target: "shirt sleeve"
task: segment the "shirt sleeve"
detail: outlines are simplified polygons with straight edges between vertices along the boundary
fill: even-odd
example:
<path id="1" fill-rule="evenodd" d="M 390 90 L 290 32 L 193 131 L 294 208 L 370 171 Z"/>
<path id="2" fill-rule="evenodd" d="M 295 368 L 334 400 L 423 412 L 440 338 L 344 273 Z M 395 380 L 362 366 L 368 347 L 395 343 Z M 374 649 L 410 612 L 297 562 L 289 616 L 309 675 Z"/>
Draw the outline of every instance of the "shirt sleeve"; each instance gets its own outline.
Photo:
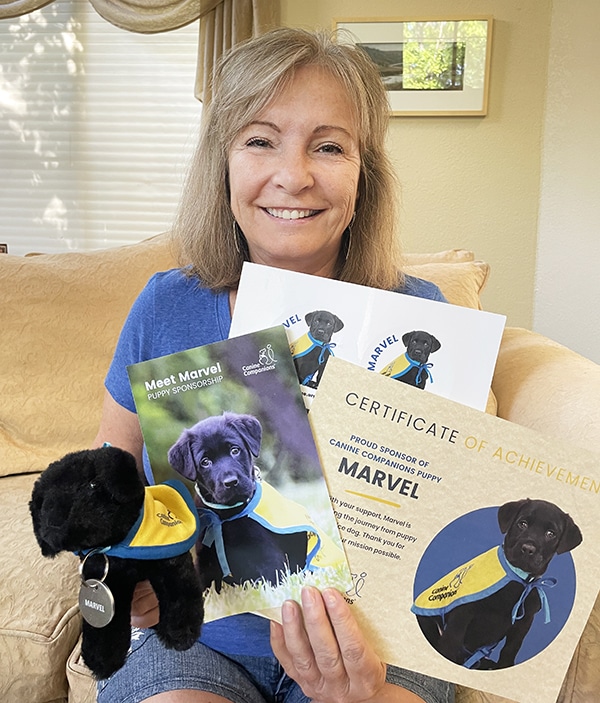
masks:
<path id="1" fill-rule="evenodd" d="M 448 302 L 439 287 L 435 284 L 429 281 L 412 276 L 406 274 L 404 285 L 398 292 L 409 295 L 439 302 Z"/>

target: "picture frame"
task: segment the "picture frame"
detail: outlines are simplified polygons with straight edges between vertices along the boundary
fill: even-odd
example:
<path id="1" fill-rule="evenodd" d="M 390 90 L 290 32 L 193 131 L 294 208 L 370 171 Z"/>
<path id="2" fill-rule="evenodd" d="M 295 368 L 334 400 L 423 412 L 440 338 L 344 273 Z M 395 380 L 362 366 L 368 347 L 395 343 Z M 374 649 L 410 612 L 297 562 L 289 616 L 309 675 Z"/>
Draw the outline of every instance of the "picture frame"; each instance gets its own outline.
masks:
<path id="1" fill-rule="evenodd" d="M 489 84 L 493 18 L 489 16 L 469 16 L 434 19 L 366 18 L 335 18 L 332 26 L 338 33 L 339 40 L 361 46 L 377 65 L 387 90 L 392 116 L 486 116 L 488 107 Z"/>

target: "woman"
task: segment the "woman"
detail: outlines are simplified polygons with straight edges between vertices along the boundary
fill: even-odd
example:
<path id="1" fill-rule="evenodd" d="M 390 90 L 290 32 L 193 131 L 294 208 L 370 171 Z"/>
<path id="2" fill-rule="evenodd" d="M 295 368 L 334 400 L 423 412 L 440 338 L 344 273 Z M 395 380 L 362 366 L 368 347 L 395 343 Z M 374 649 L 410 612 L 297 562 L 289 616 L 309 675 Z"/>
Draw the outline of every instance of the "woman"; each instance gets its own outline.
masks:
<path id="1" fill-rule="evenodd" d="M 432 284 L 402 275 L 397 268 L 393 174 L 383 148 L 389 113 L 385 92 L 373 65 L 359 49 L 337 45 L 326 37 L 299 30 L 280 29 L 238 47 L 224 59 L 216 76 L 211 107 L 206 110 L 200 141 L 182 201 L 176 229 L 182 245 L 183 269 L 155 275 L 137 299 L 125 324 L 106 381 L 107 392 L 96 447 L 106 441 L 131 451 L 149 472 L 126 372 L 126 365 L 227 338 L 243 260 L 321 276 L 327 276 L 443 301 L 440 291 Z M 343 597 L 336 590 L 307 588 L 302 592 L 302 610 L 294 601 L 283 604 L 281 626 L 249 613 L 205 624 L 200 642 L 186 653 L 164 650 L 151 630 L 135 630 L 127 666 L 99 687 L 99 702 L 203 703 L 283 701 L 364 702 L 435 703 L 452 700 L 452 689 L 447 684 L 382 664 L 360 631 Z M 158 621 L 157 601 L 148 584 L 140 585 L 136 593 L 133 624 L 146 629 Z"/>

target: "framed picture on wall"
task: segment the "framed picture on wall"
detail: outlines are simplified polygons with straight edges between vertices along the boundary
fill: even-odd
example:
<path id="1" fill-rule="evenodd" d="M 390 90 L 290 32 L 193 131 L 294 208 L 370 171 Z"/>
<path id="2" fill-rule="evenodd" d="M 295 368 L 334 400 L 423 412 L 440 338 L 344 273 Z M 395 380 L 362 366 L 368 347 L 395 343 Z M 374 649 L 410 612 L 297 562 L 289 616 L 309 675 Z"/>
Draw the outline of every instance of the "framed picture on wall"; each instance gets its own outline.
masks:
<path id="1" fill-rule="evenodd" d="M 362 48 L 376 64 L 387 90 L 392 115 L 405 116 L 419 116 L 466 115 L 483 116 L 487 114 L 492 32 L 492 17 L 432 19 L 419 20 L 390 18 L 334 18 L 334 29 L 338 30 L 341 41 L 348 41 Z"/>

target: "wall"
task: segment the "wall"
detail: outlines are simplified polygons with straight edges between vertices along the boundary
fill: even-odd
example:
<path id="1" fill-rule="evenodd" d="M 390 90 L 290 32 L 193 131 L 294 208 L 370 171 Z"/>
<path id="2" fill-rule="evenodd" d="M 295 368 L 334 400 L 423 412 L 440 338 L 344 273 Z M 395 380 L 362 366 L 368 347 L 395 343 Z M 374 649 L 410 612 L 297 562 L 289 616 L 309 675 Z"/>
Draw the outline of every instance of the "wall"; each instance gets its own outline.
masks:
<path id="1" fill-rule="evenodd" d="M 389 146 L 402 184 L 402 238 L 407 251 L 432 251 L 452 247 L 474 249 L 478 257 L 491 263 L 492 274 L 483 297 L 486 309 L 507 314 L 510 325 L 532 328 L 542 129 L 552 1 L 548 0 L 525 1 L 521 0 L 457 0 L 451 4 L 442 0 L 405 0 L 401 6 L 394 0 L 380 0 L 376 3 L 353 0 L 282 0 L 282 23 L 292 26 L 331 27 L 332 18 L 374 17 L 437 18 L 448 16 L 491 15 L 494 19 L 494 28 L 489 107 L 487 117 L 392 117 Z"/>
<path id="2" fill-rule="evenodd" d="M 595 0 L 554 0 L 550 48 L 543 151 L 539 233 L 534 320 L 534 329 L 560 341 L 600 364 L 600 307 L 593 301 L 598 299 L 597 274 L 600 257 L 600 180 L 599 175 L 600 151 L 600 84 L 598 77 L 600 54 L 597 32 L 600 22 L 600 4 Z"/>

